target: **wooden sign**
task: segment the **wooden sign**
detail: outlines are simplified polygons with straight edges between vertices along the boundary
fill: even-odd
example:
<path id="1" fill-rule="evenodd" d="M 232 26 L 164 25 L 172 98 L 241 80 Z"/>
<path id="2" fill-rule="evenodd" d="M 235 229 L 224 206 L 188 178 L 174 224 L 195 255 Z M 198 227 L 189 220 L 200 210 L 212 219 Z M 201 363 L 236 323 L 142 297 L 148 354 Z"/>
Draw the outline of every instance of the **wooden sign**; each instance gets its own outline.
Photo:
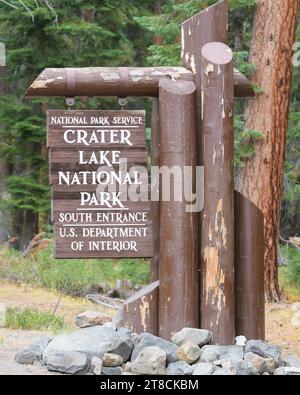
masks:
<path id="1" fill-rule="evenodd" d="M 55 258 L 99 258 L 152 257 L 152 226 L 148 184 L 145 111 L 62 111 L 50 110 L 47 114 L 47 143 L 49 150 L 49 175 L 52 192 L 52 217 L 54 225 Z"/>

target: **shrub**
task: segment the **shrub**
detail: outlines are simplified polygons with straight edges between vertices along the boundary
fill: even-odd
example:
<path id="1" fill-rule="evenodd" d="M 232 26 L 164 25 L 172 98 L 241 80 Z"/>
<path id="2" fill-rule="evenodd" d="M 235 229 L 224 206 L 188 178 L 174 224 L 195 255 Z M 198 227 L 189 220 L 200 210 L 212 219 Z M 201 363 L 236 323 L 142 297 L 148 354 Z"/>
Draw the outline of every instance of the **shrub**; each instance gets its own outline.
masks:
<path id="1" fill-rule="evenodd" d="M 5 324 L 6 328 L 28 330 L 44 330 L 54 332 L 59 332 L 63 330 L 65 326 L 64 317 L 55 316 L 50 312 L 41 312 L 37 310 L 33 309 L 28 309 L 20 310 L 12 308 L 8 308 L 6 312 L 5 320 Z"/>

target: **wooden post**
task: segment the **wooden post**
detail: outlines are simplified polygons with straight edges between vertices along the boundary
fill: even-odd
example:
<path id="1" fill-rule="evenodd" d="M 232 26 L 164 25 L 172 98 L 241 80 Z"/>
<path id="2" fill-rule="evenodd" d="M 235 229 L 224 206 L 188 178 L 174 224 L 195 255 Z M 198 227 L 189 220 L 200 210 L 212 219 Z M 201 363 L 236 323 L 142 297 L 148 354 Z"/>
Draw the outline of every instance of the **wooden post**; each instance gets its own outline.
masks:
<path id="1" fill-rule="evenodd" d="M 192 71 L 182 67 L 170 67 L 126 68 L 122 67 L 118 68 L 112 68 L 91 67 L 89 68 L 48 68 L 43 71 L 30 86 L 24 96 L 28 98 L 39 97 L 66 97 L 66 95 L 80 97 L 91 97 L 114 96 L 120 97 L 131 96 L 144 96 L 157 97 L 159 81 L 165 78 L 171 78 L 175 80 L 181 80 L 194 81 L 194 76 Z M 250 82 L 246 77 L 237 71 L 235 71 L 236 81 L 235 91 L 237 96 L 254 96 L 254 91 Z M 193 42 L 198 46 L 198 38 Z M 217 39 L 214 41 L 221 41 Z"/>
<path id="2" fill-rule="evenodd" d="M 160 215 L 160 201 L 151 201 L 152 224 L 153 232 L 153 256 L 151 260 L 151 270 L 150 277 L 152 282 L 159 280 L 159 237 Z M 160 166 L 160 137 L 159 114 L 159 98 L 152 98 L 152 108 L 151 131 L 151 166 Z M 152 190 L 159 192 L 159 176 L 158 179 L 152 179 L 151 184 Z"/>
<path id="3" fill-rule="evenodd" d="M 154 335 L 158 335 L 158 323 L 157 304 L 159 289 L 159 280 L 153 283 L 142 289 L 133 295 L 125 302 L 123 314 L 123 326 L 124 326 L 138 333 L 145 332 L 149 332 Z"/>
<path id="4" fill-rule="evenodd" d="M 173 194 L 171 192 L 171 199 L 167 201 L 161 201 L 160 208 L 160 254 L 159 275 L 160 279 L 159 300 L 159 334 L 162 338 L 169 339 L 172 333 L 180 330 L 184 327 L 198 327 L 198 313 L 199 309 L 198 298 L 198 275 L 196 254 L 197 246 L 197 213 L 186 212 L 186 201 L 175 201 Z M 170 169 L 174 166 L 178 166 L 183 171 L 184 166 L 192 166 L 195 170 L 196 160 L 195 97 L 195 83 L 181 81 L 175 82 L 165 79 L 160 82 L 159 90 L 160 138 L 160 164 Z M 174 192 L 175 177 L 171 177 L 170 189 Z M 181 180 L 185 179 L 181 175 Z"/>
<path id="5" fill-rule="evenodd" d="M 205 207 L 202 213 L 201 246 L 202 278 L 201 284 L 202 288 L 201 297 L 201 327 L 213 331 L 214 341 L 219 344 L 230 344 L 234 342 L 235 334 L 234 261 L 234 192 L 233 159 L 233 124 L 234 114 L 233 109 L 234 93 L 232 51 L 223 43 L 211 43 L 205 45 L 202 50 L 201 77 L 201 100 L 202 104 L 201 123 L 201 145 L 202 149 L 201 156 L 204 167 L 204 176 L 206 183 L 204 194 L 205 198 Z"/>
<path id="6" fill-rule="evenodd" d="M 236 307 L 236 334 L 245 336 L 249 339 L 265 339 L 265 307 L 264 284 L 264 221 L 262 212 L 252 203 L 248 199 L 238 192 L 235 192 L 235 251 Z"/>

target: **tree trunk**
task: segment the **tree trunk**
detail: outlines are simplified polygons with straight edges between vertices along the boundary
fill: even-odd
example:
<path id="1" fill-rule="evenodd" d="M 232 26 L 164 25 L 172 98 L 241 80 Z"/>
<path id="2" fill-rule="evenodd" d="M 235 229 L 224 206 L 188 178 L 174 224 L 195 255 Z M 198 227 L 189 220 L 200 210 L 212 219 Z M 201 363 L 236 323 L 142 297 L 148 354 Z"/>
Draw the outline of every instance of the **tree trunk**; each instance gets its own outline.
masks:
<path id="1" fill-rule="evenodd" d="M 20 248 L 22 252 L 23 251 L 28 247 L 29 243 L 38 232 L 38 214 L 34 213 L 33 211 L 27 210 L 24 212 L 21 242 Z"/>
<path id="2" fill-rule="evenodd" d="M 279 301 L 280 297 L 278 282 L 277 249 L 279 238 L 279 230 L 284 167 L 286 136 L 288 122 L 289 104 L 292 75 L 292 48 L 294 43 L 297 20 L 298 0 L 260 0 L 256 11 L 250 55 L 250 61 L 257 66 L 253 76 L 253 81 L 259 85 L 263 91 L 256 99 L 250 101 L 246 110 L 246 126 L 251 129 L 262 131 L 265 138 L 257 143 L 255 156 L 248 160 L 238 177 L 238 190 L 247 197 L 262 210 L 265 218 L 265 283 L 266 297 L 268 301 Z"/>

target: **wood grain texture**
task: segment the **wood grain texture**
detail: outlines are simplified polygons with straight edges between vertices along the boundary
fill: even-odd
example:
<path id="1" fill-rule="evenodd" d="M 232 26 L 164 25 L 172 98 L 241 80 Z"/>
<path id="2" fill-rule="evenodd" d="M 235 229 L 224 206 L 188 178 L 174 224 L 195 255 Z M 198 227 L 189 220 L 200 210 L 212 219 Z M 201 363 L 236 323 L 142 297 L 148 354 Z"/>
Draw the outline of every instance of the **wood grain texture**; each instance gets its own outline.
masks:
<path id="1" fill-rule="evenodd" d="M 197 213 L 187 212 L 186 205 L 188 204 L 182 195 L 182 202 L 176 201 L 172 195 L 170 201 L 160 201 L 160 251 L 159 274 L 160 281 L 159 302 L 159 336 L 169 340 L 172 333 L 180 330 L 184 327 L 198 327 L 199 323 L 198 319 L 199 311 L 198 272 L 196 252 L 197 248 Z M 160 144 L 160 165 L 171 168 L 175 165 L 179 166 L 183 172 L 184 166 L 190 166 L 195 170 L 196 160 L 195 95 L 196 85 L 191 82 L 175 82 L 163 79 L 160 83 L 160 129 L 161 133 Z M 174 191 L 174 178 L 172 178 L 170 188 Z"/>
<path id="2" fill-rule="evenodd" d="M 215 342 L 219 344 L 233 344 L 235 336 L 235 305 L 234 282 L 234 196 L 233 153 L 233 128 L 234 108 L 232 51 L 223 43 L 211 43 L 205 45 L 202 50 L 201 81 L 201 156 L 204 169 L 205 188 L 204 193 L 205 206 L 201 216 L 201 272 L 202 276 L 201 285 L 201 327 L 213 332 Z"/>
<path id="3" fill-rule="evenodd" d="M 158 334 L 158 326 L 157 305 L 157 301 L 159 297 L 159 281 L 156 281 L 144 288 L 139 291 L 127 300 L 126 301 L 124 307 L 124 314 L 123 325 L 133 331 L 137 333 L 149 332 L 150 333 L 157 336 Z"/>
<path id="4" fill-rule="evenodd" d="M 265 339 L 265 307 L 264 284 L 264 220 L 262 212 L 252 203 L 246 197 L 235 191 L 235 278 L 236 300 L 236 335 L 242 335 L 247 337 L 247 339 Z"/>
<path id="5" fill-rule="evenodd" d="M 96 97 L 115 96 L 119 97 L 136 96 L 143 96 L 158 97 L 158 91 L 159 81 L 164 78 L 169 78 L 173 80 L 181 80 L 194 81 L 193 71 L 182 67 L 162 67 L 140 68 L 128 68 L 128 78 L 125 82 L 121 76 L 120 68 L 111 68 L 91 67 L 89 68 L 65 69 L 66 68 L 45 69 L 30 86 L 25 94 L 25 98 L 44 97 Z M 250 82 L 243 74 L 235 70 L 235 94 L 242 97 L 249 96 L 254 96 L 254 91 Z M 67 81 L 67 73 L 74 75 L 74 84 L 70 85 Z"/>

